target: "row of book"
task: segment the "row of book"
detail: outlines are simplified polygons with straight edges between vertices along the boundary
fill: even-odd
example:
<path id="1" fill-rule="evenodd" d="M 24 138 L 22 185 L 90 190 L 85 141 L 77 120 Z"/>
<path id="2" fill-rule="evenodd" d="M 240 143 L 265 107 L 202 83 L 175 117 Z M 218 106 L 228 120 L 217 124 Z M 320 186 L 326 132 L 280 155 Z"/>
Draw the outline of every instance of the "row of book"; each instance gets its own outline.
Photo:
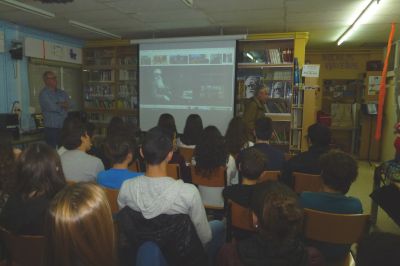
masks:
<path id="1" fill-rule="evenodd" d="M 134 84 L 130 83 L 124 83 L 126 84 L 121 84 L 119 85 L 117 93 L 118 97 L 123 97 L 136 96 L 137 94 L 137 88 Z"/>
<path id="2" fill-rule="evenodd" d="M 94 97 L 111 97 L 113 96 L 112 87 L 109 85 L 105 85 L 100 84 L 91 86 L 85 88 L 85 99 L 88 99 Z"/>
<path id="3" fill-rule="evenodd" d="M 128 80 L 132 80 L 132 81 L 136 80 L 137 74 L 138 73 L 134 70 L 119 69 L 119 80 L 127 81 Z"/>
<path id="4" fill-rule="evenodd" d="M 118 58 L 118 64 L 121 65 L 137 65 L 137 57 L 132 56 L 128 56 L 126 57 L 122 57 Z"/>
<path id="5" fill-rule="evenodd" d="M 89 80 L 92 81 L 113 81 L 114 77 L 114 71 L 112 70 L 99 70 L 95 71 L 89 72 Z"/>
<path id="6" fill-rule="evenodd" d="M 85 102 L 85 108 L 92 108 L 109 110 L 114 109 L 126 110 L 127 109 L 134 109 L 137 104 L 137 97 L 132 97 L 127 98 L 110 100 L 106 99 L 93 99 L 86 101 Z"/>
<path id="7" fill-rule="evenodd" d="M 268 100 L 265 106 L 267 111 L 267 113 L 290 113 L 290 108 L 287 102 L 285 101 L 278 101 Z"/>
<path id="8" fill-rule="evenodd" d="M 285 49 L 278 48 L 276 49 L 265 49 L 265 63 L 268 64 L 279 64 L 292 63 L 293 61 L 293 49 L 289 48 L 283 48 Z"/>

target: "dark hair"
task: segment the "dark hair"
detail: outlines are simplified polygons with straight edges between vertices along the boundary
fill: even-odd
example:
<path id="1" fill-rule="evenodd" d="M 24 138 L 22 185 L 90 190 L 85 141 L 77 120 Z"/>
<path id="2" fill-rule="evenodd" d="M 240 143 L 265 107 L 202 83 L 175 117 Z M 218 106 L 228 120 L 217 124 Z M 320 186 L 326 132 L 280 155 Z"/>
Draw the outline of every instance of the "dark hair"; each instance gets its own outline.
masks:
<path id="1" fill-rule="evenodd" d="M 228 155 L 224 141 L 223 137 L 218 129 L 214 126 L 207 126 L 202 132 L 199 143 L 196 146 L 194 153 L 194 157 L 196 162 L 195 171 L 204 177 L 208 177 L 216 169 L 221 166 L 225 166 L 227 162 Z"/>
<path id="2" fill-rule="evenodd" d="M 331 132 L 329 128 L 324 125 L 319 123 L 316 123 L 308 127 L 308 132 L 307 132 L 309 140 L 310 140 L 312 145 L 315 146 L 327 146 L 330 144 L 331 140 Z"/>
<path id="3" fill-rule="evenodd" d="M 107 137 L 114 134 L 120 134 L 120 133 L 125 131 L 126 130 L 126 126 L 125 123 L 121 117 L 115 116 L 113 117 L 112 117 L 107 127 L 106 134 Z"/>
<path id="4" fill-rule="evenodd" d="M 373 266 L 380 265 L 391 266 L 395 266 L 399 265 L 400 257 L 400 236 L 391 233 L 381 232 L 374 232 L 361 239 L 357 246 L 357 250 L 356 263 L 357 266 Z"/>
<path id="5" fill-rule="evenodd" d="M 106 138 L 105 143 L 105 151 L 106 155 L 111 162 L 112 164 L 121 163 L 125 160 L 128 154 L 131 153 L 134 155 L 135 147 L 135 143 L 126 135 L 111 135 Z"/>
<path id="6" fill-rule="evenodd" d="M 82 122 L 78 117 L 74 116 L 67 116 L 64 121 L 63 124 L 60 135 L 60 145 L 65 147 L 65 141 L 69 135 L 72 130 L 74 129 L 76 124 L 82 123 Z"/>
<path id="7" fill-rule="evenodd" d="M 248 142 L 249 141 L 248 134 L 248 129 L 246 124 L 241 117 L 236 117 L 232 118 L 229 124 L 225 134 L 225 138 L 227 149 L 227 150 L 231 155 L 235 156 L 239 153 L 241 149 L 243 149 Z"/>
<path id="8" fill-rule="evenodd" d="M 267 163 L 267 159 L 265 155 L 254 147 L 253 147 L 243 150 L 241 154 L 241 158 L 239 166 L 240 170 L 241 173 L 244 178 L 246 178 L 254 180 L 258 179 L 259 177 L 266 168 Z"/>
<path id="9" fill-rule="evenodd" d="M 31 197 L 31 193 L 33 192 L 37 195 L 43 194 L 49 198 L 51 198 L 66 185 L 66 181 L 63 172 L 59 156 L 55 150 L 46 144 L 38 143 L 36 144 L 32 144 L 22 152 L 17 162 L 16 169 L 15 181 L 13 189 L 14 193 L 22 195 L 23 198 Z"/>
<path id="10" fill-rule="evenodd" d="M 276 181 L 268 181 L 257 187 L 252 196 L 252 208 L 258 219 L 259 225 L 258 230 L 261 237 L 272 242 L 286 242 L 295 238 L 297 234 L 301 231 L 303 218 L 303 212 L 299 204 L 297 195 L 289 188 L 287 186 Z"/>
<path id="11" fill-rule="evenodd" d="M 165 129 L 158 127 L 154 127 L 147 132 L 144 138 L 142 145 L 142 151 L 144 159 L 148 164 L 152 165 L 156 165 L 161 163 L 173 149 L 173 146 L 169 131 Z"/>
<path id="12" fill-rule="evenodd" d="M 257 119 L 255 122 L 255 134 L 257 139 L 265 141 L 270 139 L 272 135 L 273 129 L 272 123 L 272 119 L 269 117 L 264 117 Z"/>
<path id="13" fill-rule="evenodd" d="M 357 163 L 355 159 L 349 155 L 343 152 L 335 150 L 333 150 L 325 154 L 320 157 L 321 175 L 324 184 L 330 188 L 345 194 L 349 191 L 351 184 L 355 181 L 358 174 L 358 167 Z"/>
<path id="14" fill-rule="evenodd" d="M 196 145 L 199 141 L 201 133 L 203 129 L 203 125 L 201 117 L 197 114 L 191 114 L 187 117 L 184 129 L 183 134 L 180 138 L 180 139 L 184 144 L 189 145 Z"/>
<path id="15" fill-rule="evenodd" d="M 174 117 L 170 114 L 168 113 L 164 113 L 160 115 L 157 126 L 161 128 L 163 128 L 172 132 L 176 134 L 177 132 L 175 121 Z"/>
<path id="16" fill-rule="evenodd" d="M 62 138 L 62 142 L 64 147 L 69 150 L 73 150 L 78 148 L 82 143 L 81 138 L 87 135 L 87 125 L 80 120 L 78 119 L 72 119 L 69 124 L 68 127 L 68 132 L 63 133 Z"/>
<path id="17" fill-rule="evenodd" d="M 16 167 L 16 163 L 15 156 L 13 148 L 12 143 L 13 138 L 11 133 L 4 129 L 0 129 L 0 194 L 4 193 L 8 193 L 9 188 L 10 184 L 14 178 Z"/>

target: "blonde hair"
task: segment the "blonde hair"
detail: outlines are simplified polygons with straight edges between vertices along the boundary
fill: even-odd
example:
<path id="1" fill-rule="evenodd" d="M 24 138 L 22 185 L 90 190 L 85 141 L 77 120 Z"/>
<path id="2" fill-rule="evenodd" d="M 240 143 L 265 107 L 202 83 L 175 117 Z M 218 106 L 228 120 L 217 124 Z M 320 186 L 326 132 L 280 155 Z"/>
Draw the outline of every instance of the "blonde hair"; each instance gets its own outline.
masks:
<path id="1" fill-rule="evenodd" d="M 78 183 L 68 186 L 58 193 L 51 203 L 49 209 L 46 230 L 47 241 L 45 261 L 45 265 L 70 266 L 112 266 L 116 265 L 116 249 L 114 227 L 110 207 L 105 193 L 102 188 L 92 183 Z"/>

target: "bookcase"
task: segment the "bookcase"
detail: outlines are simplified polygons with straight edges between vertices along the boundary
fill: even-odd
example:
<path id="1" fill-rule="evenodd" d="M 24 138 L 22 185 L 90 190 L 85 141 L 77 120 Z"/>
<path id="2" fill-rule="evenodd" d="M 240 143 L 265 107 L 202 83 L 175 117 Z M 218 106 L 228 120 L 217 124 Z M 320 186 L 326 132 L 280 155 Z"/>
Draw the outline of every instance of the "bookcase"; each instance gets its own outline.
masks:
<path id="1" fill-rule="evenodd" d="M 127 122 L 132 124 L 137 127 L 138 86 L 137 78 L 138 76 L 138 50 L 137 46 L 102 46 L 98 47 L 89 47 L 84 49 L 84 62 L 83 71 L 84 93 L 84 108 L 88 115 L 89 121 L 95 124 L 99 134 L 104 135 L 107 126 L 112 117 L 116 116 L 120 116 Z"/>
<path id="2" fill-rule="evenodd" d="M 297 80 L 296 84 L 294 79 L 295 67 L 295 57 L 300 69 L 304 63 L 305 48 L 308 38 L 308 33 L 296 33 L 268 34 L 261 34 L 249 35 L 247 39 L 238 41 L 237 48 L 236 96 L 235 113 L 239 116 L 243 114 L 245 104 L 254 94 L 254 90 L 257 86 L 264 85 L 269 88 L 267 104 L 266 103 L 267 116 L 273 120 L 274 131 L 270 143 L 285 152 L 294 153 L 301 150 L 302 135 L 303 109 L 305 101 L 304 91 Z"/>

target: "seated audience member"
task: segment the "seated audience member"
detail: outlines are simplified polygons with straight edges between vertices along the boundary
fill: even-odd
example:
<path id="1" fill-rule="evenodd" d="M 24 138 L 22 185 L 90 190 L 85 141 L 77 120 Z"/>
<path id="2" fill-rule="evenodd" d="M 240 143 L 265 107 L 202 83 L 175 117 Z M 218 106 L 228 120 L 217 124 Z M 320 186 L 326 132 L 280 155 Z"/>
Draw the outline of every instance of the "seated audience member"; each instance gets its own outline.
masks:
<path id="1" fill-rule="evenodd" d="M 16 169 L 16 159 L 21 154 L 21 150 L 13 148 L 12 143 L 13 138 L 11 132 L 4 130 L 0 130 L 0 213 L 6 202 L 9 196 L 10 183 L 14 180 L 14 177 Z"/>
<path id="2" fill-rule="evenodd" d="M 143 173 L 134 172 L 129 170 L 128 167 L 132 161 L 134 157 L 135 147 L 134 143 L 130 140 L 124 135 L 114 135 L 106 139 L 105 146 L 105 151 L 113 166 L 112 168 L 108 170 L 102 171 L 98 174 L 97 183 L 105 187 L 113 189 L 120 189 L 124 181 L 128 179 L 143 175 Z"/>
<path id="3" fill-rule="evenodd" d="M 320 164 L 322 172 L 321 175 L 323 182 L 322 192 L 303 192 L 300 196 L 300 201 L 303 208 L 307 208 L 325 212 L 343 214 L 360 214 L 363 212 L 362 205 L 359 199 L 345 195 L 349 190 L 351 185 L 356 179 L 358 172 L 357 162 L 349 155 L 343 152 L 333 150 L 325 154 L 320 157 Z M 348 254 L 350 247 L 349 245 L 336 245 L 318 242 L 310 242 L 310 245 L 314 246 L 319 249 L 328 261 L 341 260 Z"/>
<path id="4" fill-rule="evenodd" d="M 280 180 L 293 189 L 294 185 L 294 179 L 292 175 L 293 172 L 298 172 L 319 175 L 321 171 L 319 160 L 320 156 L 328 152 L 329 150 L 329 145 L 331 141 L 331 133 L 329 128 L 324 125 L 316 123 L 312 125 L 308 128 L 308 140 L 311 146 L 309 147 L 308 151 L 299 154 L 291 158 L 289 161 L 285 162 L 281 172 L 281 176 Z"/>
<path id="5" fill-rule="evenodd" d="M 400 259 L 400 236 L 394 234 L 382 232 L 374 232 L 360 240 L 357 246 L 356 266 L 375 266 L 379 265 L 390 266 L 395 266 L 399 265 Z"/>
<path id="6" fill-rule="evenodd" d="M 63 126 L 60 133 L 60 140 L 59 147 L 57 150 L 58 155 L 60 156 L 67 150 L 65 147 L 64 142 L 67 137 L 68 136 L 70 131 L 72 131 L 74 127 L 76 124 L 81 122 L 82 121 L 78 118 L 74 116 L 67 116 L 63 123 Z"/>
<path id="7" fill-rule="evenodd" d="M 283 152 L 275 148 L 269 144 L 270 138 L 271 140 L 273 130 L 271 118 L 267 117 L 256 119 L 254 133 L 255 133 L 256 141 L 254 147 L 265 155 L 268 159 L 267 166 L 265 170 L 273 171 L 281 169 L 285 160 Z M 240 164 L 241 158 L 241 154 L 240 152 L 237 160 L 237 164 Z"/>
<path id="8" fill-rule="evenodd" d="M 51 147 L 45 144 L 32 144 L 22 152 L 16 164 L 16 168 L 15 179 L 12 184 L 10 196 L 0 215 L 0 225 L 13 233 L 27 235 L 44 235 L 44 219 L 51 200 L 66 184 L 59 157 L 55 150 Z"/>
<path id="9" fill-rule="evenodd" d="M 259 177 L 263 172 L 267 163 L 267 159 L 264 154 L 255 148 L 251 147 L 243 151 L 242 156 L 241 162 L 239 166 L 239 170 L 242 176 L 242 182 L 243 183 L 226 187 L 223 191 L 223 195 L 225 199 L 229 199 L 242 206 L 249 206 L 252 193 Z"/>
<path id="10" fill-rule="evenodd" d="M 254 145 L 250 140 L 248 136 L 248 131 L 247 126 L 241 117 L 235 117 L 231 119 L 231 120 L 228 126 L 227 130 L 225 134 L 225 140 L 227 149 L 229 156 L 227 167 L 227 178 L 231 184 L 239 184 L 239 177 L 236 164 L 236 158 L 241 150 L 250 147 Z"/>
<path id="11" fill-rule="evenodd" d="M 76 120 L 73 127 L 69 130 L 69 134 L 64 138 L 63 145 L 67 150 L 61 156 L 61 161 L 66 179 L 70 181 L 80 182 L 83 181 L 95 181 L 99 172 L 105 169 L 100 159 L 91 155 L 87 154 L 87 152 L 91 147 L 91 140 L 87 132 L 86 126 L 83 122 Z"/>
<path id="12" fill-rule="evenodd" d="M 66 187 L 57 194 L 50 204 L 45 231 L 47 239 L 46 244 L 46 252 L 44 258 L 45 261 L 44 266 L 70 266 L 74 265 L 95 266 L 112 266 L 117 265 L 116 254 L 116 240 L 113 229 L 114 227 L 110 207 L 106 196 L 103 190 L 97 185 L 90 183 L 78 183 Z"/>
<path id="13" fill-rule="evenodd" d="M 184 157 L 180 154 L 178 149 L 177 148 L 177 144 L 176 140 L 177 136 L 177 131 L 174 118 L 171 114 L 165 113 L 161 115 L 160 115 L 157 126 L 164 129 L 168 131 L 173 143 L 173 155 L 171 159 L 168 163 L 171 164 L 178 164 L 180 169 L 180 175 L 182 180 L 188 183 L 191 183 L 191 178 L 190 169 L 186 164 Z"/>
<path id="14" fill-rule="evenodd" d="M 261 184 L 255 190 L 252 197 L 250 209 L 253 211 L 253 223 L 257 233 L 250 238 L 237 242 L 226 244 L 221 248 L 217 261 L 217 266 L 268 265 L 288 265 L 292 266 L 313 265 L 323 265 L 322 260 L 317 251 L 305 247 L 298 237 L 299 233 L 302 229 L 303 212 L 298 203 L 297 195 L 286 186 L 278 182 L 269 181 Z"/>
<path id="15" fill-rule="evenodd" d="M 184 128 L 183 134 L 177 140 L 177 144 L 178 148 L 189 148 L 194 149 L 195 147 L 199 141 L 200 137 L 200 135 L 203 129 L 203 125 L 201 117 L 197 114 L 191 114 L 187 117 L 186 122 Z"/>
<path id="16" fill-rule="evenodd" d="M 193 223 L 200 241 L 206 246 L 209 256 L 212 258 L 218 249 L 218 245 L 222 244 L 224 235 L 220 233 L 221 227 L 220 221 L 212 221 L 209 223 L 198 191 L 194 185 L 185 183 L 181 180 L 176 180 L 167 176 L 166 169 L 168 161 L 172 158 L 173 150 L 173 145 L 171 139 L 165 129 L 159 127 L 155 127 L 148 131 L 143 141 L 140 152 L 146 162 L 146 171 L 145 175 L 128 180 L 123 183 L 118 196 L 118 204 L 121 210 L 126 206 L 135 211 L 141 212 L 144 218 L 151 219 L 163 214 L 171 215 L 176 214 L 187 214 Z"/>
<path id="17" fill-rule="evenodd" d="M 214 171 L 221 167 L 226 167 L 228 155 L 223 137 L 218 129 L 214 126 L 207 126 L 202 133 L 199 142 L 194 151 L 194 159 L 192 163 L 195 165 L 195 170 L 197 174 L 205 178 L 210 178 Z M 199 185 L 198 187 L 204 205 L 220 207 L 224 207 L 224 201 L 222 195 L 223 187 L 207 187 Z"/>

